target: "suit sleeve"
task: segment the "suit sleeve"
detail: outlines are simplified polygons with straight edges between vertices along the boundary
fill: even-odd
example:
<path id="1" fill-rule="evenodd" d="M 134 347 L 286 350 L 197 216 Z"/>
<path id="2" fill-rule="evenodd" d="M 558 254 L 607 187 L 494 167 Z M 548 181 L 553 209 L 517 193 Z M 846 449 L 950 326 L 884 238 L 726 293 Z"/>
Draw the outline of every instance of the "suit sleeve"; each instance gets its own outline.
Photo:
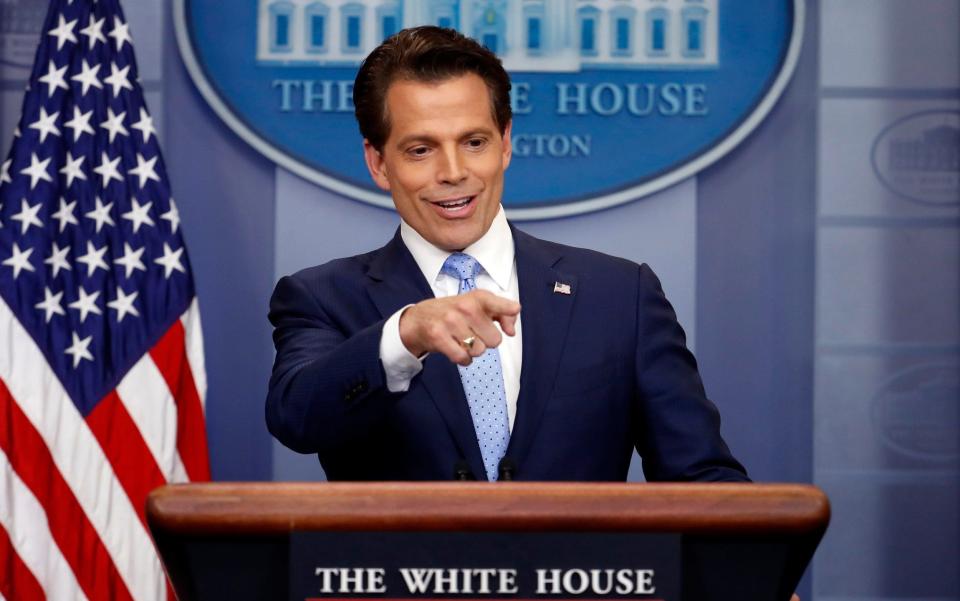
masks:
<path id="1" fill-rule="evenodd" d="M 266 421 L 271 434 L 291 449 L 303 453 L 317 452 L 321 459 L 354 446 L 363 438 L 384 414 L 383 403 L 390 402 L 391 394 L 386 390 L 384 372 L 379 359 L 379 345 L 384 321 L 380 321 L 348 334 L 345 326 L 334 321 L 304 279 L 289 275 L 279 281 L 270 302 L 270 320 L 273 324 L 276 357 L 270 381 L 266 405 Z"/>
<path id="2" fill-rule="evenodd" d="M 685 336 L 671 305 L 664 295 L 659 280 L 645 263 L 639 269 L 636 372 L 639 391 L 637 449 L 642 458 L 645 477 L 651 481 L 749 481 L 743 466 L 733 457 L 720 434 L 720 418 L 718 410 L 706 396 L 694 356 L 687 348 Z"/>

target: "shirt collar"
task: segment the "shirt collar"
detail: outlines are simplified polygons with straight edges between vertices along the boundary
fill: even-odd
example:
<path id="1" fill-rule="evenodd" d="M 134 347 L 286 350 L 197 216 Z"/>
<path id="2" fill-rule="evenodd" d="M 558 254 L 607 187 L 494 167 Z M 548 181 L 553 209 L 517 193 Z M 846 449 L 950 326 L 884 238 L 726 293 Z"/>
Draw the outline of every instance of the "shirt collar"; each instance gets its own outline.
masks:
<path id="1" fill-rule="evenodd" d="M 462 251 L 476 259 L 501 290 L 508 290 L 514 263 L 514 240 L 502 206 L 501 206 L 488 231 L 479 239 Z M 428 282 L 436 281 L 444 262 L 452 253 L 437 247 L 426 240 L 408 224 L 401 219 L 400 228 L 401 237 Z"/>

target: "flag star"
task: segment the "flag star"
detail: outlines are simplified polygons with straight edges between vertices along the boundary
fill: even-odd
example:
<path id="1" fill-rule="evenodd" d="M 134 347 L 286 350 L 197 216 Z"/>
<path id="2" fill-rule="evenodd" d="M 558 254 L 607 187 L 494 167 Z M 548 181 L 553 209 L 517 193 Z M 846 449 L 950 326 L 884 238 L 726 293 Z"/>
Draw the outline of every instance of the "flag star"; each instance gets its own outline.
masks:
<path id="1" fill-rule="evenodd" d="M 89 49 L 93 49 L 97 41 L 105 43 L 108 42 L 102 31 L 105 19 L 105 17 L 95 21 L 94 15 L 90 13 L 88 24 L 86 28 L 80 30 L 80 33 L 88 37 Z"/>
<path id="2" fill-rule="evenodd" d="M 61 269 L 71 271 L 72 267 L 70 263 L 67 259 L 67 255 L 71 247 L 68 245 L 61 249 L 57 242 L 53 242 L 50 256 L 44 260 L 44 263 L 50 265 L 52 270 L 52 277 L 56 277 Z"/>
<path id="3" fill-rule="evenodd" d="M 118 284 L 117 289 L 117 295 L 116 299 L 107 303 L 107 307 L 117 310 L 117 322 L 121 323 L 127 314 L 131 314 L 135 317 L 141 316 L 133 304 L 138 295 L 138 291 L 134 291 L 127 296 Z"/>
<path id="4" fill-rule="evenodd" d="M 85 96 L 91 87 L 95 87 L 99 89 L 103 89 L 103 85 L 97 76 L 101 65 L 97 64 L 90 66 L 83 58 L 80 73 L 71 77 L 71 81 L 79 81 L 82 85 L 81 96 Z"/>
<path id="5" fill-rule="evenodd" d="M 48 134 L 52 134 L 59 137 L 61 133 L 59 129 L 56 125 L 56 121 L 60 113 L 56 112 L 51 115 L 47 113 L 45 108 L 41 105 L 39 115 L 36 121 L 30 124 L 29 128 L 39 130 L 40 142 L 44 142 Z"/>
<path id="6" fill-rule="evenodd" d="M 4 183 L 11 183 L 12 181 L 10 174 L 10 169 L 12 162 L 12 157 L 3 162 L 0 166 L 0 187 Z"/>
<path id="7" fill-rule="evenodd" d="M 180 222 L 179 212 L 172 196 L 170 199 L 170 209 L 161 215 L 161 218 L 170 222 L 172 233 L 176 233 Z"/>
<path id="8" fill-rule="evenodd" d="M 86 113 L 82 113 L 76 105 L 72 108 L 74 112 L 73 119 L 64 123 L 64 126 L 73 130 L 75 143 L 84 132 L 94 136 L 95 132 L 89 123 L 93 113 L 92 109 Z"/>
<path id="9" fill-rule="evenodd" d="M 120 216 L 126 219 L 130 220 L 133 228 L 133 232 L 137 233 L 140 226 L 144 224 L 155 227 L 155 223 L 148 213 L 152 206 L 153 202 L 148 202 L 144 205 L 140 205 L 136 198 L 131 199 L 133 208 Z"/>
<path id="10" fill-rule="evenodd" d="M 21 251 L 17 243 L 13 242 L 12 254 L 9 258 L 4 260 L 0 264 L 12 267 L 14 280 L 16 280 L 22 270 L 26 270 L 35 273 L 35 269 L 28 259 L 34 250 L 31 248 Z"/>
<path id="11" fill-rule="evenodd" d="M 104 150 L 101 154 L 101 164 L 92 170 L 102 177 L 102 187 L 106 188 L 109 184 L 112 178 L 120 182 L 124 182 L 120 174 L 118 168 L 121 159 L 120 155 L 111 161 Z"/>
<path id="12" fill-rule="evenodd" d="M 99 233 L 104 223 L 114 226 L 116 225 L 110 214 L 113 204 L 112 202 L 104 205 L 99 197 L 95 197 L 95 203 L 96 207 L 94 210 L 87 212 L 84 216 L 93 220 L 96 222 L 96 233 Z"/>
<path id="13" fill-rule="evenodd" d="M 42 228 L 43 224 L 38 217 L 38 213 L 42 207 L 42 201 L 31 207 L 25 197 L 21 201 L 21 211 L 10 218 L 21 222 L 21 234 L 25 234 L 31 225 Z"/>
<path id="14" fill-rule="evenodd" d="M 114 27 L 108 35 L 114 38 L 116 43 L 118 52 L 123 49 L 124 42 L 132 43 L 132 39 L 129 33 L 129 24 L 122 22 L 119 17 L 114 16 Z"/>
<path id="15" fill-rule="evenodd" d="M 174 270 L 187 273 L 181 262 L 180 258 L 184 250 L 182 247 L 174 251 L 170 247 L 165 241 L 164 246 L 164 252 L 163 256 L 154 260 L 154 262 L 163 266 L 165 270 L 165 278 L 168 279 Z"/>
<path id="16" fill-rule="evenodd" d="M 128 170 L 129 174 L 138 176 L 140 188 L 143 188 L 147 180 L 161 181 L 159 177 L 156 173 L 154 166 L 157 160 L 159 155 L 147 160 L 139 153 L 137 153 L 137 167 Z"/>
<path id="17" fill-rule="evenodd" d="M 101 128 L 108 130 L 109 134 L 109 142 L 112 143 L 116 135 L 119 134 L 125 136 L 130 134 L 123 124 L 126 115 L 125 111 L 115 115 L 111 107 L 107 107 L 108 119 L 100 124 Z"/>
<path id="18" fill-rule="evenodd" d="M 140 110 L 140 120 L 132 125 L 132 127 L 141 131 L 144 139 L 144 143 L 149 142 L 151 134 L 156 135 L 156 130 L 153 124 L 153 120 L 145 108 L 141 107 Z"/>
<path id="19" fill-rule="evenodd" d="M 77 204 L 77 200 L 67 204 L 64 198 L 60 198 L 60 205 L 58 211 L 51 216 L 60 222 L 59 227 L 59 232 L 63 232 L 67 224 L 71 224 L 78 225 L 79 223 L 74 214 L 74 209 Z"/>
<path id="20" fill-rule="evenodd" d="M 57 38 L 57 50 L 59 51 L 67 41 L 75 43 L 78 41 L 73 31 L 73 30 L 77 22 L 77 19 L 67 22 L 62 14 L 58 15 L 59 22 L 57 27 L 47 32 L 49 35 Z"/>
<path id="21" fill-rule="evenodd" d="M 61 304 L 61 300 L 63 296 L 63 291 L 53 294 L 49 287 L 45 287 L 44 292 L 44 300 L 36 304 L 35 308 L 45 311 L 45 322 L 49 323 L 54 314 L 61 315 L 66 314 Z"/>
<path id="22" fill-rule="evenodd" d="M 71 152 L 67 150 L 64 167 L 59 170 L 59 173 L 64 174 L 67 180 L 66 186 L 69 187 L 75 179 L 88 180 L 82 169 L 81 165 L 85 158 L 82 155 L 75 159 L 73 157 Z"/>
<path id="23" fill-rule="evenodd" d="M 30 166 L 21 170 L 20 174 L 29 175 L 31 179 L 31 190 L 33 190 L 41 179 L 52 183 L 52 178 L 47 171 L 47 166 L 50 162 L 51 158 L 40 161 L 35 153 L 31 153 L 31 162 Z"/>
<path id="24" fill-rule="evenodd" d="M 130 64 L 119 70 L 115 62 L 111 62 L 111 74 L 103 80 L 103 81 L 111 86 L 113 96 L 118 96 L 121 89 L 133 90 L 133 87 L 129 81 L 127 74 L 130 68 Z"/>
<path id="25" fill-rule="evenodd" d="M 134 251 L 128 243 L 124 242 L 124 255 L 118 259 L 113 260 L 115 264 L 119 264 L 125 268 L 125 277 L 129 279 L 134 271 L 138 269 L 146 272 L 146 268 L 141 258 L 145 251 L 145 246 Z"/>
<path id="26" fill-rule="evenodd" d="M 73 357 L 73 368 L 77 368 L 82 359 L 93 361 L 93 356 L 89 350 L 89 346 L 93 339 L 92 335 L 81 340 L 75 332 L 72 332 L 72 344 L 64 352 Z"/>
<path id="27" fill-rule="evenodd" d="M 79 295 L 78 300 L 68 304 L 68 307 L 80 311 L 80 322 L 82 324 L 90 313 L 94 313 L 98 315 L 103 315 L 101 310 L 96 303 L 101 291 L 96 291 L 90 294 L 88 294 L 82 285 L 78 292 Z"/>
<path id="28" fill-rule="evenodd" d="M 64 75 L 68 68 L 68 64 L 58 69 L 53 60 L 49 60 L 48 73 L 37 80 L 48 85 L 48 97 L 52 97 L 55 89 L 60 88 L 66 90 L 70 89 L 64 78 Z"/>
<path id="29" fill-rule="evenodd" d="M 87 240 L 87 253 L 77 258 L 77 262 L 84 263 L 87 267 L 87 277 L 92 277 L 98 268 L 101 268 L 108 272 L 108 266 L 103 257 L 109 248 L 106 244 L 102 247 L 97 249 L 92 242 Z"/>

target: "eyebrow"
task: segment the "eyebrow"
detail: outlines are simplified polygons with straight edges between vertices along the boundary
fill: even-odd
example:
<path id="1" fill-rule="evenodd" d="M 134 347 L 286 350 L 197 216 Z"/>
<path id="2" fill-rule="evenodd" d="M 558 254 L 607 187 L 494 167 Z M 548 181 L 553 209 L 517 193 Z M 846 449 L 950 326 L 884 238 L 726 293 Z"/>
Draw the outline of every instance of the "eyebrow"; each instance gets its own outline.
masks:
<path id="1" fill-rule="evenodd" d="M 395 147 L 399 149 L 413 142 L 435 142 L 436 138 L 430 135 L 414 133 L 403 137 L 396 142 Z M 481 127 L 468 130 L 458 136 L 458 139 L 465 139 L 477 135 L 493 135 L 495 130 L 485 127 Z"/>

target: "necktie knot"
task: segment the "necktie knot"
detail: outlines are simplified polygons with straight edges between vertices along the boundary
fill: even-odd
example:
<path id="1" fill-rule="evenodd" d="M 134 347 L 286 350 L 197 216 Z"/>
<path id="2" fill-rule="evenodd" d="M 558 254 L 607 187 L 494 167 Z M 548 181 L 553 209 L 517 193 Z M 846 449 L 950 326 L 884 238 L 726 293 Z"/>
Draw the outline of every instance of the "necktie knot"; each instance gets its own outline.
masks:
<path id="1" fill-rule="evenodd" d="M 474 280 L 482 268 L 479 262 L 473 257 L 467 254 L 461 252 L 457 252 L 450 255 L 446 260 L 441 268 L 441 272 L 462 281 L 465 280 Z"/>

